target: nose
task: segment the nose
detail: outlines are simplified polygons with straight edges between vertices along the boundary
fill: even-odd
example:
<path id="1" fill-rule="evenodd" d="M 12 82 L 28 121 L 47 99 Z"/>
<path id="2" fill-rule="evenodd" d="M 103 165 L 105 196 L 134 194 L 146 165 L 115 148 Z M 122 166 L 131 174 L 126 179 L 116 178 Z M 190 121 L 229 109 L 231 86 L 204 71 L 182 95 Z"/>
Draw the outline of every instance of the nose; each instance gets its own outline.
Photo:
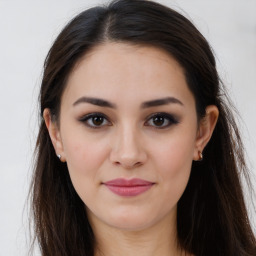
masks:
<path id="1" fill-rule="evenodd" d="M 131 128 L 126 127 L 126 128 L 121 129 L 115 134 L 113 139 L 111 143 L 113 143 L 110 155 L 110 160 L 113 164 L 122 166 L 123 168 L 127 169 L 131 169 L 142 165 L 146 162 L 147 156 L 145 149 L 144 151 L 144 146 L 142 141 L 141 138 L 136 130 Z"/>

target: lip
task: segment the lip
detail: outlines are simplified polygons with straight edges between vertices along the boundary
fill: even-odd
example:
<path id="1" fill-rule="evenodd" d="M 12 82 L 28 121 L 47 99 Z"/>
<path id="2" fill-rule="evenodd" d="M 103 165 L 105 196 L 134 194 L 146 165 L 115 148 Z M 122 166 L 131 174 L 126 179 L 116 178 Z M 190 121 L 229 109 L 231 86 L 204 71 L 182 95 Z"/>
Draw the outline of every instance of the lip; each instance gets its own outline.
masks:
<path id="1" fill-rule="evenodd" d="M 145 192 L 151 188 L 155 183 L 148 181 L 136 178 L 132 179 L 126 179 L 118 178 L 120 179 L 116 179 L 108 181 L 103 183 L 109 190 L 116 194 L 120 196 L 129 197 L 136 196 L 141 194 Z"/>

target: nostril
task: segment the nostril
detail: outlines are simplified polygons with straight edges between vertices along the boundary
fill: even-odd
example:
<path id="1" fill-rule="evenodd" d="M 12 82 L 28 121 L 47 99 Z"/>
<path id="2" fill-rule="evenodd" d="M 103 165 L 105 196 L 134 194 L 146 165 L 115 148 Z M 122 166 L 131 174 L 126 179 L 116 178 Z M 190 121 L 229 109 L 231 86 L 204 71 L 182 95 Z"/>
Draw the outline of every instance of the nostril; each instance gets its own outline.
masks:
<path id="1" fill-rule="evenodd" d="M 137 164 L 136 162 L 134 166 L 138 167 L 142 165 L 142 162 L 137 162 Z"/>
<path id="2" fill-rule="evenodd" d="M 120 161 L 122 162 L 118 161 L 113 161 L 113 164 L 117 166 L 121 166 L 126 169 L 130 169 L 141 166 L 142 164 L 143 166 L 143 163 L 138 161 L 139 162 L 135 162 L 135 163 L 131 161 L 130 162 Z"/>

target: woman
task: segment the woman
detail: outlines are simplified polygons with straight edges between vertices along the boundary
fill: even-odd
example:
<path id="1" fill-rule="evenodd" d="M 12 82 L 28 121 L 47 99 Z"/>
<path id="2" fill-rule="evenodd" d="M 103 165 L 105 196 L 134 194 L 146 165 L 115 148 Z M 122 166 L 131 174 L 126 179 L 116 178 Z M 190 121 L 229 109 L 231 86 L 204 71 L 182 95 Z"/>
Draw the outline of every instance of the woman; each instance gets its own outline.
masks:
<path id="1" fill-rule="evenodd" d="M 173 10 L 150 1 L 138 0 L 118 0 L 105 7 L 97 7 L 82 12 L 65 27 L 54 43 L 46 59 L 40 97 L 42 119 L 37 142 L 37 158 L 32 187 L 32 198 L 36 235 L 43 255 L 194 255 L 198 256 L 237 255 L 256 255 L 256 243 L 248 218 L 241 187 L 240 173 L 247 175 L 239 132 L 234 121 L 230 108 L 224 101 L 225 95 L 216 70 L 215 60 L 208 43 L 190 21 Z"/>

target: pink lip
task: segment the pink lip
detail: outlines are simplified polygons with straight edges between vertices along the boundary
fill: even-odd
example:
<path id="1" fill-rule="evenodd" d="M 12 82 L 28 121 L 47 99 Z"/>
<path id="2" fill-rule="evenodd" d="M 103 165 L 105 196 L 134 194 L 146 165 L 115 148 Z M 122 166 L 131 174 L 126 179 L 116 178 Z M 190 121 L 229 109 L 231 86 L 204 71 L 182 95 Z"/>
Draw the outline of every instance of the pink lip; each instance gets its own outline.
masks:
<path id="1" fill-rule="evenodd" d="M 125 196 L 129 197 L 134 196 L 141 194 L 146 191 L 150 189 L 154 184 L 153 182 L 145 181 L 147 180 L 137 179 L 133 179 L 129 180 L 125 179 L 115 179 L 104 183 L 102 184 L 106 185 L 109 190 L 116 194 L 120 196 Z"/>

